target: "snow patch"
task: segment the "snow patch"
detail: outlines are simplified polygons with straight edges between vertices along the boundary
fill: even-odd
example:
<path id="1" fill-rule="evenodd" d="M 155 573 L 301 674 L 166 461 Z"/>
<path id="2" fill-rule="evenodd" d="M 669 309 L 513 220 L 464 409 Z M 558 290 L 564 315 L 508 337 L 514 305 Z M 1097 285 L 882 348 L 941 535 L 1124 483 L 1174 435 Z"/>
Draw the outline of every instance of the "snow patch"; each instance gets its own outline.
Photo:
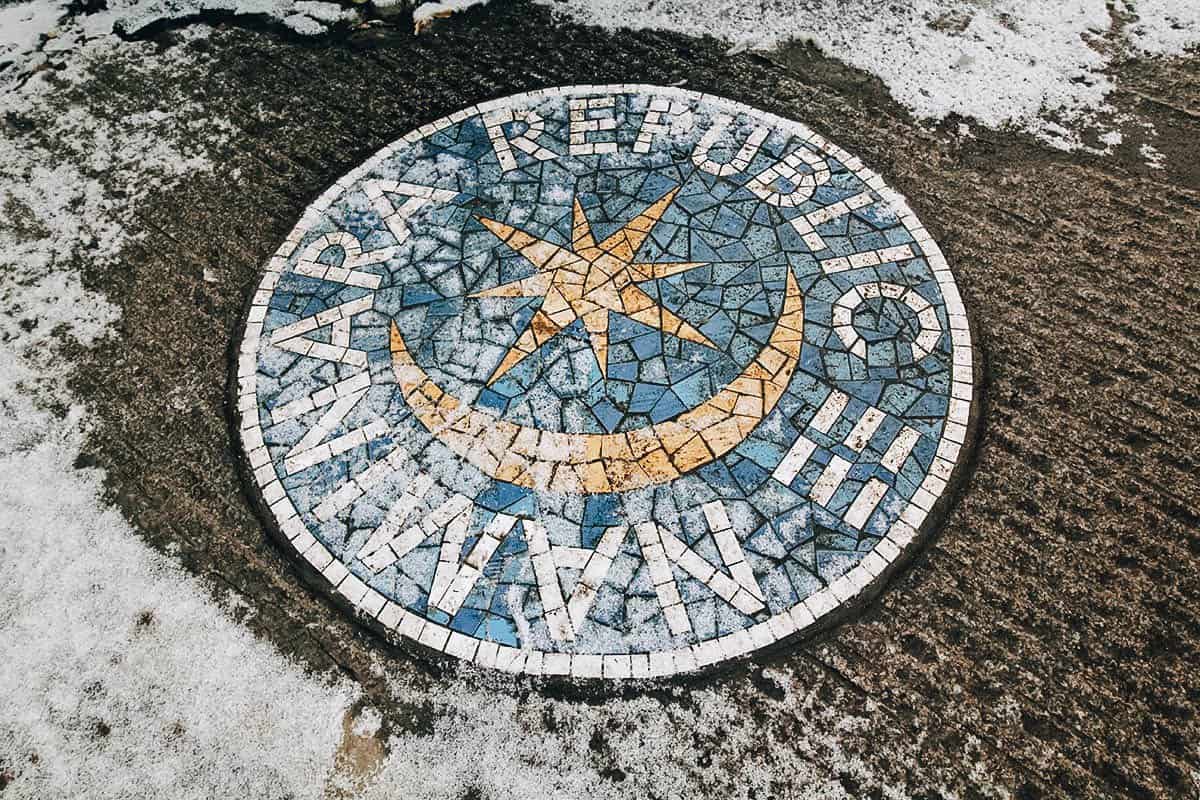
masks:
<path id="1" fill-rule="evenodd" d="M 54 33 L 61 18 L 66 14 L 66 3 L 43 0 L 24 2 L 0 7 L 0 77 L 23 73 L 39 62 L 38 49 L 46 36 Z"/>
<path id="2" fill-rule="evenodd" d="M 222 12 L 238 16 L 260 17 L 281 22 L 290 29 L 302 35 L 311 36 L 324 34 L 333 26 L 361 21 L 362 17 L 359 11 L 342 7 L 335 3 L 315 0 L 113 0 L 109 5 L 108 16 L 115 28 L 128 35 L 134 35 L 152 25 L 164 21 L 194 18 L 209 12 Z"/>
<path id="3" fill-rule="evenodd" d="M 1153 170 L 1161 170 L 1165 169 L 1165 158 L 1162 152 L 1149 143 L 1143 143 L 1139 149 L 1139 153 L 1147 167 Z"/>
<path id="4" fill-rule="evenodd" d="M 297 0 L 293 6 L 297 12 L 307 15 L 316 21 L 330 25 L 352 21 L 358 18 L 358 14 L 354 10 L 345 8 L 334 2 L 323 2 L 316 0 Z"/>
<path id="5" fill-rule="evenodd" d="M 1127 27 L 1127 35 L 1133 48 L 1144 53 L 1155 55 L 1181 55 L 1200 44 L 1200 4 L 1192 0 L 1137 0 L 1135 11 L 1138 19 Z"/>
<path id="6" fill-rule="evenodd" d="M 54 29 L 63 11 L 62 6 L 42 0 L 31 1 L 0 7 L 0 62 L 10 61 L 12 57 L 32 52 L 40 42 L 42 36 Z"/>
<path id="7" fill-rule="evenodd" d="M 1102 72 L 1107 60 L 1087 43 L 1110 28 L 1111 21 L 1103 0 L 1068 0 L 1054 5 L 1007 0 L 984 4 L 959 0 L 926 0 L 885 6 L 848 4 L 839 0 L 787 0 L 766 4 L 705 4 L 706 13 L 697 13 L 696 3 L 677 0 L 648 4 L 640 0 L 568 0 L 561 2 L 542 1 L 582 22 L 613 28 L 663 28 L 697 36 L 709 35 L 735 43 L 731 50 L 770 49 L 795 41 L 810 41 L 825 53 L 879 77 L 894 97 L 920 119 L 940 120 L 952 114 L 973 118 L 991 128 L 1013 125 L 1039 133 L 1047 111 L 1070 117 L 1101 106 L 1111 85 Z"/>
<path id="8" fill-rule="evenodd" d="M 200 111 L 164 82 L 163 106 L 172 111 L 129 115 L 119 122 L 93 117 L 67 99 L 85 87 L 94 60 L 125 58 L 128 71 L 143 69 L 141 46 L 125 45 L 119 57 L 112 41 L 89 43 L 50 82 L 39 72 L 23 88 L 0 95 L 0 111 L 30 123 L 25 133 L 0 139 L 0 335 L 0 503 L 0 637 L 5 646 L 0 666 L 0 765 L 11 797 L 211 797 L 216 795 L 320 797 L 340 736 L 340 722 L 358 690 L 307 676 L 235 622 L 176 564 L 144 545 L 118 511 L 100 504 L 101 472 L 75 468 L 86 426 L 86 412 L 67 397 L 64 384 L 68 369 L 57 353 L 61 332 L 87 346 L 110 332 L 118 312 L 100 296 L 83 288 L 77 270 L 84 261 L 112 265 L 135 235 L 123 224 L 154 188 L 170 187 L 187 175 L 213 168 L 203 149 L 221 145 L 227 124 Z M 181 48 L 159 57 L 159 65 L 176 66 Z M 204 120 L 203 130 L 192 129 L 192 118 Z"/>
<path id="9" fill-rule="evenodd" d="M 693 0 L 537 0 L 579 22 L 614 29 L 667 29 L 694 36 L 710 36 L 730 42 L 729 55 L 753 49 L 768 50 L 796 41 L 811 42 L 826 54 L 879 77 L 893 97 L 919 119 L 937 121 L 957 114 L 993 129 L 1012 127 L 1029 132 L 1058 147 L 1069 150 L 1083 146 L 1078 131 L 1099 113 L 1111 111 L 1106 99 L 1114 87 L 1107 73 L 1109 58 L 1099 41 L 1115 34 L 1105 0 L 1066 0 L 1056 3 L 1031 3 L 1024 0 L 917 0 L 908 3 L 860 4 L 834 0 L 782 0 L 759 4 L 732 2 L 698 3 Z M 1200 40 L 1200 4 L 1168 0 L 1136 0 L 1137 21 L 1129 31 L 1135 47 L 1148 53 L 1179 53 Z"/>
<path id="10" fill-rule="evenodd" d="M 442 0 L 438 2 L 424 2 L 413 11 L 414 28 L 418 33 L 425 29 L 432 23 L 434 19 L 447 17 L 457 12 L 463 11 L 472 7 L 485 4 L 489 0 Z"/>
<path id="11" fill-rule="evenodd" d="M 28 75 L 47 63 L 46 54 L 70 50 L 84 41 L 119 33 L 133 37 L 156 23 L 198 18 L 208 12 L 220 12 L 237 16 L 258 17 L 279 22 L 300 34 L 313 36 L 325 34 L 333 27 L 357 24 L 364 20 L 361 11 L 321 0 L 109 0 L 98 12 L 69 14 L 67 0 L 29 0 L 25 2 L 0 7 L 0 79 L 7 80 Z"/>
<path id="12" fill-rule="evenodd" d="M 282 21 L 285 27 L 297 34 L 304 36 L 316 36 L 325 32 L 326 28 L 322 23 L 302 13 L 295 13 L 284 17 Z"/>
<path id="13" fill-rule="evenodd" d="M 76 269 L 83 261 L 107 265 L 134 236 L 125 228 L 124 204 L 139 201 L 157 188 L 172 185 L 183 176 L 214 167 L 196 142 L 204 142 L 206 147 L 224 143 L 233 130 L 227 120 L 211 116 L 172 88 L 164 88 L 163 106 L 171 110 L 130 114 L 118 122 L 97 119 L 78 106 L 57 107 L 45 99 L 56 92 L 54 80 L 78 85 L 89 78 L 88 65 L 111 52 L 111 40 L 94 40 L 82 46 L 68 66 L 53 73 L 36 73 L 23 85 L 2 95 L 4 111 L 23 121 L 28 133 L 0 139 L 0 256 L 10 267 L 0 286 L 0 336 L 7 342 L 21 342 L 28 348 L 42 346 L 60 332 L 90 346 L 117 318 L 117 310 L 101 297 L 83 289 Z M 61 306 L 72 310 L 70 320 L 55 317 Z"/>
<path id="14" fill-rule="evenodd" d="M 0 351 L 4 415 L 0 431 L 0 549 L 0 634 L 6 644 L 0 670 L 0 749 L 12 778 L 5 797 L 116 797 L 123 796 L 162 797 L 265 796 L 266 786 L 282 795 L 317 799 L 340 737 L 339 723 L 354 692 L 348 685 L 327 685 L 304 674 L 224 614 L 180 568 L 142 543 L 117 511 L 99 504 L 101 473 L 71 468 L 80 447 L 78 406 L 62 421 L 39 409 L 12 387 L 32 374 L 7 351 Z M 40 441 L 26 440 L 32 430 L 40 431 Z"/>

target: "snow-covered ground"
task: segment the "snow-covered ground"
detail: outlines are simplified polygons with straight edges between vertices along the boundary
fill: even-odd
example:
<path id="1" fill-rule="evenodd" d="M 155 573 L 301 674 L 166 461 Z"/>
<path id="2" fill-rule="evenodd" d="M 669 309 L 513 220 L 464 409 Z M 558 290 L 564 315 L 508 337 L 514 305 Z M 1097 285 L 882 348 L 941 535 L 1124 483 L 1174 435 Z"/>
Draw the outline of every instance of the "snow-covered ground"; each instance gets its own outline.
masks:
<path id="1" fill-rule="evenodd" d="M 578 21 L 611 28 L 664 29 L 696 36 L 711 36 L 730 42 L 734 52 L 750 49 L 770 50 L 793 41 L 809 41 L 825 53 L 880 78 L 893 97 L 919 119 L 939 121 L 954 113 L 990 128 L 1014 127 L 1037 135 L 1049 143 L 1069 149 L 1080 145 L 1077 129 L 1108 108 L 1106 98 L 1114 87 L 1106 71 L 1113 57 L 1126 49 L 1152 54 L 1179 53 L 1200 42 L 1200 4 L 1186 0 L 1132 0 L 1125 4 L 1137 18 L 1124 33 L 1104 0 L 1063 0 L 1051 3 L 1022 0 L 922 0 L 884 5 L 843 0 L 769 0 L 760 4 L 730 0 L 700 3 L 682 0 L 538 0 Z"/>
<path id="2" fill-rule="evenodd" d="M 52 154 L 18 139 L 0 139 L 0 189 L 7 218 L 0 226 L 0 338 L 0 508 L 0 630 L 5 652 L 0 664 L 0 771 L 17 797 L 202 796 L 258 785 L 288 787 L 299 797 L 323 782 L 340 736 L 339 721 L 353 691 L 308 677 L 232 621 L 176 564 L 145 546 L 117 511 L 98 502 L 101 473 L 73 468 L 87 423 L 85 411 L 63 391 L 64 366 L 57 353 L 61 335 L 87 346 L 111 332 L 118 310 L 82 286 L 76 268 L 84 258 L 110 264 L 132 237 L 121 222 L 150 188 L 166 186 L 212 166 L 202 152 L 176 146 L 203 131 L 210 145 L 228 133 L 225 127 L 169 93 L 163 100 L 172 112 L 130 116 L 118 127 L 86 116 L 77 106 L 51 117 L 44 102 L 56 93 L 37 76 L 3 96 L 4 111 L 36 122 L 61 149 Z M 64 77 L 70 85 L 86 79 L 90 61 L 111 55 L 112 43 L 95 40 L 81 49 Z M 228 745 L 235 740 L 254 744 L 245 749 Z"/>
<path id="3" fill-rule="evenodd" d="M 247 632 L 198 580 L 143 543 L 121 514 L 99 502 L 101 473 L 75 467 L 88 413 L 66 393 L 59 341 L 64 335 L 86 346 L 110 334 L 119 312 L 79 282 L 81 259 L 114 261 L 135 235 L 123 222 L 150 187 L 169 187 L 213 167 L 208 151 L 236 132 L 219 120 L 202 125 L 182 94 L 167 112 L 130 116 L 120 126 L 95 120 L 68 103 L 48 105 L 53 90 L 37 68 L 50 53 L 68 66 L 55 74 L 68 85 L 82 85 L 95 61 L 122 57 L 133 70 L 152 46 L 118 42 L 111 27 L 133 12 L 181 17 L 195 7 L 111 2 L 109 11 L 63 25 L 64 6 L 38 1 L 0 7 L 1 112 L 30 120 L 55 142 L 54 151 L 21 139 L 0 139 L 0 393 L 0 614 L 0 786 L 12 797 L 210 797 L 222 793 L 319 798 L 355 778 L 338 753 L 377 734 L 377 716 L 361 707 L 361 690 L 347 679 L 311 675 Z M 770 47 L 798 37 L 875 74 L 920 118 L 938 119 L 954 112 L 990 126 L 1012 125 L 1043 133 L 1045 113 L 1080 118 L 1102 106 L 1110 89 L 1105 48 L 1093 46 L 1113 24 L 1101 0 L 1069 0 L 1060 4 L 920 2 L 861 12 L 848 2 L 729 4 L 643 3 L 574 1 L 554 6 L 586 21 L 717 35 L 735 46 Z M 600 796 L 619 789 L 588 765 L 589 734 L 598 721 L 629 732 L 618 756 L 625 770 L 664 797 L 678 794 L 698 756 L 691 730 L 717 727 L 729 711 L 717 688 L 693 691 L 688 706 L 670 708 L 648 697 L 593 706 L 536 698 L 523 701 L 453 678 L 429 691 L 433 736 L 392 735 L 358 796 L 447 797 L 478 790 L 488 797 Z M 883 781 L 821 732 L 811 732 L 744 770 L 747 784 L 765 789 L 781 774 L 816 798 L 848 796 L 843 786 L 806 760 L 815 752 L 846 774 Z M 1145 53 L 1178 53 L 1200 39 L 1200 11 L 1191 4 L 1142 0 L 1123 41 Z M 332 10 L 299 0 L 220 0 L 226 8 L 323 23 Z M 783 676 L 776 676 L 789 704 L 827 717 L 828 729 L 852 732 L 864 719 L 827 708 Z M 727 752 L 753 751 L 753 726 L 730 729 Z M 548 714 L 561 721 L 555 737 L 529 736 Z M 919 744 L 892 743 L 898 764 L 917 759 Z M 187 51 L 177 47 L 153 60 L 164 75 Z M 392 677 L 396 694 L 408 692 L 403 678 Z"/>
<path id="4" fill-rule="evenodd" d="M 839 0 L 772 0 L 758 4 L 727 0 L 536 0 L 579 22 L 617 29 L 660 29 L 726 40 L 732 53 L 751 49 L 770 50 L 794 41 L 809 41 L 826 53 L 880 78 L 894 98 L 920 119 L 937 121 L 954 114 L 990 128 L 1013 127 L 1033 133 L 1054 145 L 1068 149 L 1080 146 L 1078 129 L 1109 108 L 1106 98 L 1114 88 L 1107 71 L 1113 58 L 1126 53 L 1149 55 L 1179 54 L 1200 42 L 1200 3 L 1184 0 L 1126 0 L 1111 11 L 1104 0 L 1063 0 L 1054 4 L 1019 0 L 924 0 L 880 6 Z M 194 17 L 207 10 L 276 20 L 300 35 L 320 35 L 333 26 L 363 22 L 362 12 L 320 0 L 111 0 L 103 11 L 71 22 L 67 37 L 106 35 L 114 29 L 133 33 L 159 21 Z M 7 74 L 25 71 L 39 62 L 38 45 L 41 34 L 63 35 L 57 23 L 67 12 L 65 0 L 33 0 L 0 8 L 0 65 L 11 62 Z M 419 26 L 487 0 L 418 3 L 415 16 Z"/>
<path id="5" fill-rule="evenodd" d="M 1129 39 L 1136 50 L 1149 54 L 1168 55 L 1180 55 L 1200 41 L 1200 3 L 1183 0 L 1137 0 L 1134 8 L 1137 18 L 1127 29 Z"/>
<path id="6" fill-rule="evenodd" d="M 115 31 L 131 36 L 156 23 L 196 18 L 204 12 L 220 12 L 233 16 L 254 17 L 277 22 L 299 35 L 316 36 L 327 33 L 332 27 L 356 24 L 363 19 L 362 11 L 322 0 L 107 0 L 95 11 L 86 15 L 69 15 L 70 0 L 28 0 L 0 7 L 0 85 L 18 78 L 45 63 L 46 59 L 39 51 L 58 52 L 75 47 L 82 41 L 111 36 Z M 39 47 L 48 38 L 45 47 Z"/>

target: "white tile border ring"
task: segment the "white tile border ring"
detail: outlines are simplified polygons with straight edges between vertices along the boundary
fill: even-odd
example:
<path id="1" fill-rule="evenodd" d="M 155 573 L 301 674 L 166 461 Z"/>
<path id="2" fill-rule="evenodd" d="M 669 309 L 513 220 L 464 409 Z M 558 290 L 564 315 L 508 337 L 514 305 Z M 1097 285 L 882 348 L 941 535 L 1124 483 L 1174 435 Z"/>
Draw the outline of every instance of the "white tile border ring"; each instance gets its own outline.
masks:
<path id="1" fill-rule="evenodd" d="M 414 642 L 445 655 L 509 673 L 614 680 L 658 678 L 697 671 L 810 635 L 840 619 L 840 611 L 863 604 L 881 590 L 891 572 L 916 550 L 937 505 L 940 517 L 949 487 L 960 479 L 974 417 L 976 375 L 968 317 L 953 275 L 939 247 L 908 206 L 904 197 L 886 187 L 882 178 L 856 158 L 802 124 L 727 99 L 685 89 L 644 84 L 613 84 L 551 87 L 488 101 L 456 112 L 406 134 L 345 175 L 313 202 L 264 268 L 264 273 L 246 311 L 244 335 L 236 353 L 236 385 L 230 384 L 235 403 L 235 421 L 246 465 L 269 526 L 320 576 L 319 583 L 394 643 Z M 407 611 L 358 579 L 308 531 L 276 476 L 257 418 L 257 353 L 269 299 L 287 262 L 322 211 L 398 147 L 412 143 L 461 120 L 493 109 L 546 98 L 598 93 L 645 94 L 704 103 L 736 113 L 745 112 L 778 129 L 787 130 L 836 158 L 891 205 L 906 229 L 922 249 L 944 298 L 951 336 L 952 378 L 948 412 L 939 445 L 924 481 L 887 533 L 861 562 L 831 584 L 788 609 L 750 627 L 675 650 L 617 655 L 571 654 L 510 647 L 468 636 Z"/>

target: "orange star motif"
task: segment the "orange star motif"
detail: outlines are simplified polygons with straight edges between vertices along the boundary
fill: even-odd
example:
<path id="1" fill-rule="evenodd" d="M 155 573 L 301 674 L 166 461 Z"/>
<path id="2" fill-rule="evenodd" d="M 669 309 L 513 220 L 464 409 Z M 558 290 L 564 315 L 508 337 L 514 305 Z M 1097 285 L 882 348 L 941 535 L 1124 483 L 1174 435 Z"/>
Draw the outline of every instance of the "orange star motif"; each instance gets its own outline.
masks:
<path id="1" fill-rule="evenodd" d="M 636 283 L 664 277 L 705 265 L 705 262 L 650 263 L 633 261 L 636 253 L 679 190 L 674 188 L 611 236 L 597 244 L 578 198 L 574 199 L 571 247 L 563 247 L 492 219 L 478 217 L 479 221 L 504 243 L 530 261 L 537 270 L 537 274 L 473 294 L 472 297 L 544 297 L 542 305 L 488 379 L 489 386 L 576 319 L 583 321 L 602 375 L 607 376 L 609 315 L 613 312 L 686 340 L 717 349 L 700 331 L 647 295 Z"/>

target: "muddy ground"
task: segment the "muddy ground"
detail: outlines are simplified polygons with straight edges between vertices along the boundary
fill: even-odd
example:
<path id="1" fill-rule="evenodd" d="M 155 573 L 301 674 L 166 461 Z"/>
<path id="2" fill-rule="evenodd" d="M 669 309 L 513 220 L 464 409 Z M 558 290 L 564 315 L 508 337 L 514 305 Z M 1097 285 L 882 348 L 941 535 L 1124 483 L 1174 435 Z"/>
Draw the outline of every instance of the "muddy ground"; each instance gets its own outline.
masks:
<path id="1" fill-rule="evenodd" d="M 554 23 L 544 9 L 495 4 L 440 23 L 433 34 L 414 39 L 404 28 L 367 30 L 315 43 L 237 27 L 187 42 L 173 29 L 153 33 L 159 48 L 194 48 L 197 64 L 167 77 L 237 128 L 215 172 L 131 210 L 130 227 L 146 233 L 114 270 L 86 270 L 86 280 L 123 310 L 118 335 L 77 356 L 74 390 L 92 406 L 97 422 L 79 466 L 104 466 L 109 493 L 146 539 L 210 582 L 216 597 L 239 596 L 248 627 L 316 671 L 339 671 L 361 683 L 388 730 L 430 734 L 432 711 L 422 693 L 449 670 L 382 644 L 305 587 L 269 538 L 242 490 L 225 404 L 229 349 L 258 270 L 313 198 L 378 148 L 420 124 L 484 99 L 554 84 L 679 81 L 804 122 L 860 157 L 907 197 L 955 267 L 985 360 L 979 446 L 965 492 L 928 548 L 858 619 L 788 652 L 755 660 L 703 683 L 733 704 L 729 729 L 760 729 L 780 742 L 823 729 L 886 781 L 916 797 L 989 795 L 998 784 L 1020 798 L 1197 797 L 1200 787 L 1200 481 L 1200 272 L 1200 57 L 1118 64 L 1117 108 L 1154 123 L 1165 170 L 1145 165 L 1136 131 L 1110 156 L 1061 153 L 1019 134 L 916 124 L 874 79 L 800 45 L 775 54 L 726 56 L 720 42 L 654 33 L 611 33 Z M 155 83 L 114 66 L 77 99 L 98 116 L 153 109 Z M 718 728 L 694 732 L 702 769 L 708 749 L 732 777 L 696 792 L 735 797 L 740 757 Z M 616 755 L 626 730 L 599 724 L 589 756 L 605 777 L 643 795 Z M 485 691 L 536 697 L 541 688 L 523 679 L 467 676 Z M 788 705 L 779 676 L 810 689 L 819 707 Z M 823 706 L 866 718 L 862 729 L 840 732 Z M 882 788 L 845 775 L 842 786 L 853 797 L 881 797 Z M 661 690 L 663 705 L 687 707 L 693 683 Z M 10 116 L 3 124 L 7 136 L 38 137 L 38 129 Z M 805 757 L 837 774 L 835 756 L 815 750 Z M 799 788 L 780 784 L 775 796 L 801 796 Z M 533 735 L 556 736 L 553 718 Z M 898 760 L 897 741 L 916 757 Z M 378 663 L 399 680 L 381 680 Z"/>

